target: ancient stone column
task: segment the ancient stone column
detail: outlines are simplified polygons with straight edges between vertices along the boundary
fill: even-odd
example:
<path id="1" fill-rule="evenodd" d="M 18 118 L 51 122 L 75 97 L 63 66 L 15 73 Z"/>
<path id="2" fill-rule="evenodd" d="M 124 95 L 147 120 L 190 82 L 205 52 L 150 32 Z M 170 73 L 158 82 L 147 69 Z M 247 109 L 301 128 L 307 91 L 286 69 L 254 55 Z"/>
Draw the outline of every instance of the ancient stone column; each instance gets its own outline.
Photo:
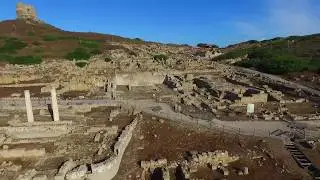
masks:
<path id="1" fill-rule="evenodd" d="M 53 117 L 54 121 L 58 121 L 60 120 L 59 118 L 58 103 L 57 104 L 56 90 L 54 87 L 51 91 L 51 96 L 52 102 L 51 106 L 52 106 Z"/>
<path id="2" fill-rule="evenodd" d="M 30 96 L 30 91 L 28 90 L 26 90 L 24 91 L 25 101 L 27 113 L 27 118 L 28 122 L 34 122 L 34 118 L 33 114 L 31 101 Z"/>

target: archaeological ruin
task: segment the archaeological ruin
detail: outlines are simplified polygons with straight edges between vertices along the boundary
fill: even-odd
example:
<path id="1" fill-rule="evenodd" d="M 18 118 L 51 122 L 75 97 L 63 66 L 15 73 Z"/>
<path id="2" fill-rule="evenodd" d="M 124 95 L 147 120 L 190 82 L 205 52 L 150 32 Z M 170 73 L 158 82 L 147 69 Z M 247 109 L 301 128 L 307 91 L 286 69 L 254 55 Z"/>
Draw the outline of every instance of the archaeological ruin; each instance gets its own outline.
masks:
<path id="1" fill-rule="evenodd" d="M 201 47 L 143 42 L 136 42 L 138 39 L 125 41 L 102 41 L 103 51 L 92 56 L 87 60 L 69 60 L 62 58 L 46 58 L 39 64 L 22 65 L 6 63 L 0 65 L 0 180 L 132 180 L 137 179 L 146 180 L 161 179 L 166 180 L 237 179 L 309 179 L 314 177 L 320 165 L 320 108 L 320 89 L 290 81 L 282 77 L 224 63 L 211 59 L 224 54 L 219 48 L 207 45 Z M 16 9 L 17 19 L 29 21 L 39 21 L 34 8 L 19 2 Z M 63 43 L 73 36 L 56 40 Z M 83 67 L 77 66 L 78 62 L 86 62 Z M 240 59 L 228 59 L 227 62 L 236 62 Z M 53 39 L 48 43 L 56 43 Z"/>

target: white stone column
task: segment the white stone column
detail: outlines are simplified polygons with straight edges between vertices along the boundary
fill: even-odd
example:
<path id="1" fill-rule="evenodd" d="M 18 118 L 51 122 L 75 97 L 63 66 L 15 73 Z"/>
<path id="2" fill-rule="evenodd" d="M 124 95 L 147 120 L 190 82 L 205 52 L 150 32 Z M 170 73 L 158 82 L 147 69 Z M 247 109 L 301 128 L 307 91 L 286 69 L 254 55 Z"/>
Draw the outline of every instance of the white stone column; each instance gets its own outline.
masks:
<path id="1" fill-rule="evenodd" d="M 30 92 L 29 90 L 25 90 L 24 92 L 25 100 L 27 115 L 27 118 L 28 122 L 32 122 L 30 123 L 34 122 L 34 118 L 33 114 L 31 101 L 30 96 Z"/>
<path id="2" fill-rule="evenodd" d="M 54 87 L 51 91 L 51 96 L 52 102 L 51 107 L 52 105 L 53 117 L 54 121 L 60 121 L 59 116 L 58 106 L 56 94 L 56 90 Z"/>

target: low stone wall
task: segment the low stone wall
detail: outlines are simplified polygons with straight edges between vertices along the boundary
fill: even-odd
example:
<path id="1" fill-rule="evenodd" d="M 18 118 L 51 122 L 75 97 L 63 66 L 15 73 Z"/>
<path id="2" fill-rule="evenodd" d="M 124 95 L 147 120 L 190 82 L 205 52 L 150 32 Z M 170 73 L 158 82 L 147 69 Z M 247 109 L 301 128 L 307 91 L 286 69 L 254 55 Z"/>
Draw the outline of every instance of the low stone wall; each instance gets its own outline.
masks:
<path id="1" fill-rule="evenodd" d="M 22 87 L 27 87 L 42 86 L 46 86 L 52 84 L 50 83 L 33 83 L 31 84 L 6 84 L 0 85 L 0 88 L 6 88 L 13 87 L 17 88 Z"/>
<path id="2" fill-rule="evenodd" d="M 55 179 L 59 179 L 76 180 L 85 178 L 89 180 L 111 180 L 117 173 L 124 153 L 131 139 L 134 130 L 138 122 L 139 116 L 137 116 L 132 122 L 132 123 L 125 128 L 119 137 L 118 140 L 114 146 L 114 154 L 108 159 L 99 163 L 90 165 L 91 171 L 87 168 L 89 166 L 85 165 L 80 165 L 75 167 L 74 163 L 69 163 L 60 168 L 59 172 L 61 171 L 61 168 L 67 169 L 62 173 L 58 173 Z"/>
<path id="3" fill-rule="evenodd" d="M 158 84 L 162 84 L 165 78 L 165 76 L 164 75 L 156 74 L 149 72 L 141 72 L 139 73 L 133 73 L 121 74 L 117 74 L 114 79 L 115 84 L 118 85 L 122 85 L 139 86 L 152 86 Z"/>
<path id="4" fill-rule="evenodd" d="M 252 94 L 251 96 L 247 96 L 241 97 L 241 98 L 238 103 L 244 104 L 255 103 L 266 103 L 268 100 L 268 94 L 262 93 L 260 94 Z"/>
<path id="5" fill-rule="evenodd" d="M 17 139 L 26 139 L 39 138 L 43 138 L 58 137 L 67 134 L 72 131 L 72 126 L 71 126 L 67 124 L 52 124 L 55 122 L 48 122 L 45 124 L 43 124 L 39 122 L 40 124 L 35 123 L 33 127 L 31 123 L 27 124 L 27 123 L 23 123 L 21 124 L 26 124 L 26 125 L 27 126 L 20 125 L 22 126 L 18 126 L 0 127 L 0 131 L 5 132 L 5 134 L 9 136 L 10 137 Z"/>
<path id="6" fill-rule="evenodd" d="M 37 149 L 26 150 L 25 148 L 16 148 L 18 149 L 14 149 L 0 150 L 0 158 L 13 158 L 30 157 L 35 157 L 44 156 L 46 152 L 45 153 L 45 148 Z"/>
<path id="7" fill-rule="evenodd" d="M 121 105 L 119 101 L 118 101 L 107 99 L 99 98 L 101 99 L 78 99 L 66 100 L 58 99 L 59 109 L 68 108 L 72 106 L 75 111 L 84 111 L 82 110 L 89 111 L 91 108 L 103 106 L 108 106 L 112 107 Z M 0 98 L 0 109 L 15 110 L 21 110 L 25 109 L 25 99 L 23 98 Z M 46 109 L 51 102 L 51 98 L 31 98 L 32 105 L 33 109 Z"/>

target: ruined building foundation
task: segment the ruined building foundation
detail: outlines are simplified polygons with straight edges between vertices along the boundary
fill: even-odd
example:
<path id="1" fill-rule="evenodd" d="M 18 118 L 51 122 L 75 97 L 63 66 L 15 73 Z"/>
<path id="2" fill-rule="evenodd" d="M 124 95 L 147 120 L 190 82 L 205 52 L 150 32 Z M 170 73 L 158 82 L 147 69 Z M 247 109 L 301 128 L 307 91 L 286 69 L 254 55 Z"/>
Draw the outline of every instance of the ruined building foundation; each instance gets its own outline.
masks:
<path id="1" fill-rule="evenodd" d="M 27 118 L 28 122 L 34 122 L 34 118 L 33 114 L 31 101 L 30 96 L 30 91 L 28 90 L 26 90 L 24 91 L 25 101 L 27 113 Z"/>

